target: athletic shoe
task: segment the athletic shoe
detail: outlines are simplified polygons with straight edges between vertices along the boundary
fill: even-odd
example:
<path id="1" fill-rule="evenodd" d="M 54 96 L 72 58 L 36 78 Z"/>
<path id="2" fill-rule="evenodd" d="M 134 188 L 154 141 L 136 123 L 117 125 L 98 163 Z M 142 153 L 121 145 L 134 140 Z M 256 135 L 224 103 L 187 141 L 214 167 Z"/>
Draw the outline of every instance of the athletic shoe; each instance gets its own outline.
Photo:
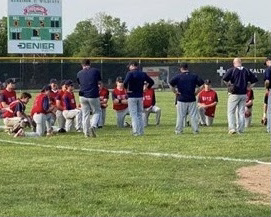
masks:
<path id="1" fill-rule="evenodd" d="M 94 138 L 96 138 L 96 134 L 95 129 L 96 128 L 92 127 L 90 129 L 91 136 Z"/>
<path id="2" fill-rule="evenodd" d="M 58 130 L 58 133 L 66 133 L 66 130 L 62 128 Z"/>
<path id="3" fill-rule="evenodd" d="M 229 130 L 228 134 L 232 134 L 230 135 L 236 134 L 236 132 L 233 128 L 233 130 Z"/>
<path id="4" fill-rule="evenodd" d="M 24 136 L 24 132 L 22 128 L 14 135 L 14 138 L 20 137 Z"/>

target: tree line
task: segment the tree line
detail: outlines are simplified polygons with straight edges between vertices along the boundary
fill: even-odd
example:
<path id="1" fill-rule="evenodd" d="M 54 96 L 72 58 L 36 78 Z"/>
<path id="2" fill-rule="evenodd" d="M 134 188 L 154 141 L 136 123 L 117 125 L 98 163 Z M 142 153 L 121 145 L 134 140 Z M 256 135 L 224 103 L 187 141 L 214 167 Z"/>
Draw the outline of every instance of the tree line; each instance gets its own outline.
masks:
<path id="1" fill-rule="evenodd" d="M 219 57 L 248 56 L 254 56 L 254 49 L 248 49 L 248 45 L 255 46 L 257 43 L 257 56 L 266 56 L 271 54 L 271 36 L 269 32 L 259 27 L 250 24 L 246 26 L 242 24 L 241 20 L 237 13 L 223 10 L 219 8 L 211 6 L 204 6 L 192 12 L 189 18 L 183 21 L 168 21 L 162 20 L 151 23 L 146 23 L 142 26 L 138 26 L 129 31 L 126 23 L 117 18 L 104 13 L 98 13 L 93 18 L 81 21 L 77 25 L 73 32 L 64 39 L 64 52 L 63 56 L 72 57 L 97 57 L 101 56 L 106 57 Z M 7 20 L 4 16 L 0 21 L 0 56 L 7 56 Z M 252 38 L 255 34 L 256 38 Z"/>

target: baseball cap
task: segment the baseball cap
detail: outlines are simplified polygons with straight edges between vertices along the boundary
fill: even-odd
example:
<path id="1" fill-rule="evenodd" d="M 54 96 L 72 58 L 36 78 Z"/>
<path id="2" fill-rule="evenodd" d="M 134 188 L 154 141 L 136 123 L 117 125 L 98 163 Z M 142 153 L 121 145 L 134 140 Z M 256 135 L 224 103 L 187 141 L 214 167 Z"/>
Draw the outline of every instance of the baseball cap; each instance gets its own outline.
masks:
<path id="1" fill-rule="evenodd" d="M 50 80 L 50 84 L 57 84 L 57 79 L 54 79 L 54 78 Z"/>
<path id="2" fill-rule="evenodd" d="M 73 81 L 71 80 L 67 80 L 65 83 L 65 85 L 69 86 L 73 86 Z"/>
<path id="3" fill-rule="evenodd" d="M 14 84 L 16 83 L 14 79 L 10 78 L 6 80 L 5 83 L 6 85 L 11 83 Z"/>
<path id="4" fill-rule="evenodd" d="M 42 88 L 41 92 L 50 91 L 51 91 L 51 86 L 50 85 L 46 85 Z"/>
<path id="5" fill-rule="evenodd" d="M 134 65 L 136 67 L 140 66 L 138 65 L 140 64 L 136 61 L 130 61 L 132 62 L 128 62 L 130 63 L 126 66 L 129 67 L 132 65 Z"/>
<path id="6" fill-rule="evenodd" d="M 120 76 L 116 78 L 116 81 L 122 83 L 123 81 L 123 77 Z"/>
<path id="7" fill-rule="evenodd" d="M 264 64 L 265 66 L 267 61 L 271 61 L 271 56 L 268 56 L 265 61 Z"/>
<path id="8" fill-rule="evenodd" d="M 188 64 L 186 63 L 181 63 L 180 66 L 180 68 L 187 69 L 188 69 Z"/>
<path id="9" fill-rule="evenodd" d="M 62 80 L 60 84 L 61 86 L 66 85 L 65 82 L 66 84 L 66 80 Z"/>
<path id="10" fill-rule="evenodd" d="M 204 81 L 204 84 L 209 85 L 211 84 L 211 80 L 207 79 Z"/>

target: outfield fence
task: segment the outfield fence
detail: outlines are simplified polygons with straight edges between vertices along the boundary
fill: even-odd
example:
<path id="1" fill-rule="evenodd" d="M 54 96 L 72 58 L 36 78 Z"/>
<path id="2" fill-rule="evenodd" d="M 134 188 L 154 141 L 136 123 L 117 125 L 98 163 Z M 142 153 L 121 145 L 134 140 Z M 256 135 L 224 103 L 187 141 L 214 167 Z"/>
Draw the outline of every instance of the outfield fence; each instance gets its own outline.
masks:
<path id="1" fill-rule="evenodd" d="M 125 76 L 127 72 L 127 64 L 131 61 L 138 61 L 142 70 L 148 73 L 155 81 L 155 88 L 167 88 L 169 80 L 178 72 L 178 67 L 181 62 L 185 62 L 189 63 L 190 70 L 197 73 L 201 77 L 204 79 L 210 79 L 214 87 L 223 87 L 222 77 L 228 68 L 232 67 L 232 62 L 233 58 L 207 58 L 205 57 L 191 58 L 122 58 L 89 57 L 92 63 L 92 66 L 100 69 L 105 86 L 111 88 L 114 86 L 116 77 L 121 76 Z M 85 58 L 66 57 L 0 57 L 0 81 L 4 82 L 8 78 L 12 78 L 16 80 L 18 89 L 39 89 L 43 86 L 48 83 L 51 78 L 55 78 L 59 81 L 66 79 L 71 79 L 75 81 L 77 72 L 81 69 L 80 61 Z M 242 58 L 245 67 L 249 68 L 252 72 L 256 74 L 259 80 L 258 84 L 256 86 L 262 87 L 265 68 L 263 64 L 265 57 L 249 58 L 245 58 Z"/>

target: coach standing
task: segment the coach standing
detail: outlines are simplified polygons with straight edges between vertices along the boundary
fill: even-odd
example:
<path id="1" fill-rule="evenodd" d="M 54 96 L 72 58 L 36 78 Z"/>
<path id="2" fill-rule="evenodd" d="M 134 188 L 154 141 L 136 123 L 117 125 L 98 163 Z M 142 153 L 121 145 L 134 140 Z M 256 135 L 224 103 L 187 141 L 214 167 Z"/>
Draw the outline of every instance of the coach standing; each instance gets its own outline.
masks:
<path id="1" fill-rule="evenodd" d="M 139 66 L 137 62 L 132 62 L 128 64 L 129 71 L 124 81 L 124 88 L 127 89 L 128 97 L 128 106 L 130 114 L 132 121 L 133 135 L 136 136 L 140 136 L 144 134 L 143 110 L 143 88 L 145 80 L 148 84 L 148 88 L 151 88 L 153 86 L 154 82 L 146 73 L 139 70 Z"/>
<path id="2" fill-rule="evenodd" d="M 250 71 L 242 66 L 242 62 L 240 58 L 234 58 L 233 63 L 234 67 L 228 70 L 223 77 L 224 82 L 228 87 L 229 94 L 228 101 L 228 120 L 229 134 L 243 133 L 245 128 L 245 112 L 246 96 L 247 88 L 250 82 L 251 88 L 258 80 L 254 74 Z M 236 124 L 236 113 L 237 115 L 237 127 Z"/>
<path id="3" fill-rule="evenodd" d="M 99 87 L 98 85 L 101 80 L 101 75 L 99 70 L 95 68 L 91 68 L 90 65 L 90 60 L 83 60 L 82 65 L 82 70 L 78 72 L 77 76 L 77 80 L 80 86 L 80 90 L 79 94 L 81 106 L 82 107 L 83 123 L 83 131 L 85 135 L 85 137 L 89 137 L 91 132 L 91 137 L 96 137 L 95 128 L 97 127 L 99 119 L 101 112 L 101 108 L 99 94 Z M 90 122 L 90 113 L 92 110 L 93 116 L 92 115 L 91 125 Z"/>
<path id="4" fill-rule="evenodd" d="M 189 72 L 187 63 L 182 63 L 180 66 L 180 74 L 176 75 L 170 82 L 171 88 L 173 92 L 177 95 L 177 119 L 176 128 L 175 132 L 177 135 L 183 133 L 184 122 L 186 115 L 189 114 L 191 120 L 192 130 L 196 135 L 199 131 L 198 124 L 199 126 L 198 116 L 198 112 L 196 100 L 196 96 L 203 88 L 204 81 L 197 75 Z M 198 85 L 199 89 L 197 91 L 196 88 Z"/>
<path id="5" fill-rule="evenodd" d="M 270 92 L 271 86 L 271 55 L 269 58 L 268 56 L 265 62 L 265 66 L 266 64 L 267 68 L 265 72 L 264 78 L 265 82 L 265 86 L 267 90 L 269 90 L 268 100 L 267 111 L 267 132 L 270 133 L 271 125 L 271 90 Z"/>

